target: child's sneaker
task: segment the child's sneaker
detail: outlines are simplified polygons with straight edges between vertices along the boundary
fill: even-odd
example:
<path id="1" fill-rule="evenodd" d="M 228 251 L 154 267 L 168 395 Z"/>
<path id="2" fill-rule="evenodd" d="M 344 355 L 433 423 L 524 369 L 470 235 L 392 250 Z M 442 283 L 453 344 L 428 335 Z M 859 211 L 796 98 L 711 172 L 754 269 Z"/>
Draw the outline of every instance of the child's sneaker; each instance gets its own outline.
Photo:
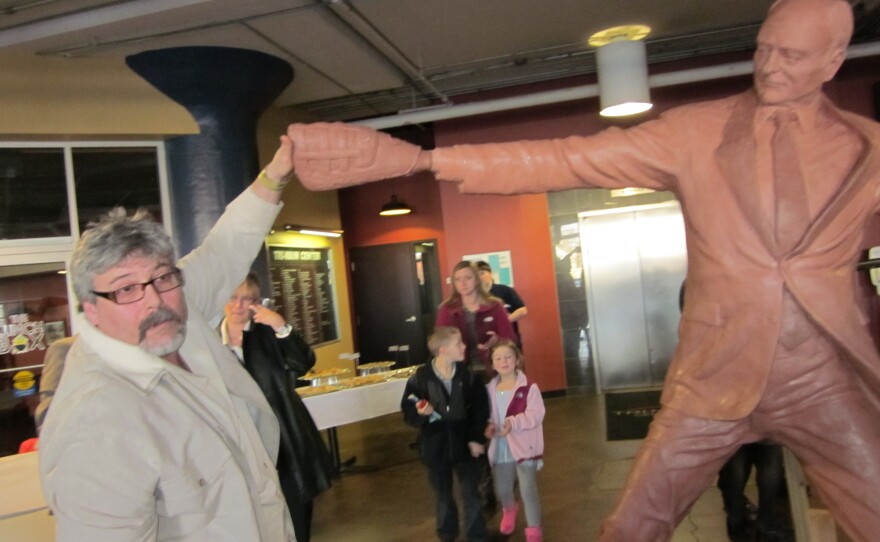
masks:
<path id="1" fill-rule="evenodd" d="M 526 527 L 525 532 L 526 538 L 526 542 L 543 542 L 543 536 L 541 527 Z"/>
<path id="2" fill-rule="evenodd" d="M 515 531 L 516 518 L 518 510 L 518 504 L 514 503 L 512 507 L 503 509 L 502 517 L 499 529 L 502 534 L 507 535 L 511 534 Z"/>

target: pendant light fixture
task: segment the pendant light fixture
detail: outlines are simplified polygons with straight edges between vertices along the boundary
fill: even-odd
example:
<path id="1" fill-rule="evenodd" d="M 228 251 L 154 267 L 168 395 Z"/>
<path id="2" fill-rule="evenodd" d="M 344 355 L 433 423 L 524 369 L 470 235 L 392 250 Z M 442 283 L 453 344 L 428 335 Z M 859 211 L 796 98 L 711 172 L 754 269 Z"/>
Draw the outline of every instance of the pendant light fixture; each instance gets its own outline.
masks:
<path id="1" fill-rule="evenodd" d="M 591 45 L 597 47 L 596 58 L 598 82 L 600 97 L 600 115 L 608 117 L 628 116 L 649 110 L 652 106 L 650 99 L 650 88 L 648 80 L 647 57 L 644 39 L 650 32 L 650 27 L 643 25 L 627 25 L 610 28 L 593 34 L 587 42 Z"/>
<path id="2" fill-rule="evenodd" d="M 413 211 L 411 207 L 404 202 L 398 199 L 396 195 L 392 193 L 390 201 L 383 205 L 379 213 L 380 216 L 396 216 L 409 214 Z"/>

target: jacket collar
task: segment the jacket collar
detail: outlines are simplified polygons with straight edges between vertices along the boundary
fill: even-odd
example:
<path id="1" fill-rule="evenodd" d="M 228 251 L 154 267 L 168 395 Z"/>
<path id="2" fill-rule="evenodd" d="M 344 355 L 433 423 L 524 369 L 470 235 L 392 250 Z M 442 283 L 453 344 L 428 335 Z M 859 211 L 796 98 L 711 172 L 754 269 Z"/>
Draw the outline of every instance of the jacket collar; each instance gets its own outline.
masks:
<path id="1" fill-rule="evenodd" d="M 516 390 L 524 386 L 528 385 L 528 379 L 523 370 L 517 369 L 516 374 Z M 499 382 L 499 378 L 497 375 L 493 377 L 489 384 L 489 392 L 493 394 L 496 388 Z"/>
<path id="2" fill-rule="evenodd" d="M 753 90 L 740 95 L 723 130 L 722 141 L 715 153 L 717 162 L 726 181 L 730 187 L 741 210 L 765 245 L 777 259 L 784 255 L 776 242 L 775 229 L 771 218 L 764 210 L 756 177 L 756 143 L 754 135 L 754 127 L 758 106 L 757 97 Z M 878 163 L 877 154 L 868 143 L 867 131 L 850 115 L 843 114 L 823 95 L 815 114 L 827 115 L 835 122 L 842 122 L 851 128 L 863 141 L 863 149 L 854 167 L 826 206 L 816 217 L 801 240 L 791 251 L 798 252 L 811 243 L 830 221 L 842 211 L 865 183 L 870 179 L 872 168 L 866 165 Z"/>
<path id="3" fill-rule="evenodd" d="M 77 321 L 77 330 L 82 340 L 95 352 L 100 354 L 102 362 L 109 366 L 117 375 L 133 383 L 144 392 L 148 392 L 154 388 L 163 374 L 172 369 L 183 370 L 173 366 L 162 359 L 146 352 L 136 345 L 131 345 L 110 337 L 91 324 L 83 313 L 76 315 Z"/>

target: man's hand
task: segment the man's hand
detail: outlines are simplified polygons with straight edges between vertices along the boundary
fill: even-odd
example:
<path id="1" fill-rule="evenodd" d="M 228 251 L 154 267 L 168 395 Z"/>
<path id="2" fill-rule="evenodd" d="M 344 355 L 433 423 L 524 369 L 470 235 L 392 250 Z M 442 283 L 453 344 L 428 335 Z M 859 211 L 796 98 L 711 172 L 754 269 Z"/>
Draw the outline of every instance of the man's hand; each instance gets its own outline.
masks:
<path id="1" fill-rule="evenodd" d="M 293 171 L 293 143 L 287 135 L 281 135 L 280 140 L 280 145 L 270 162 L 251 185 L 251 188 L 257 196 L 266 201 L 273 204 L 280 202 L 283 189 Z"/>
<path id="2" fill-rule="evenodd" d="M 303 185 L 310 190 L 325 190 L 341 188 L 387 178 L 406 175 L 415 171 L 417 164 L 425 163 L 424 159 L 420 160 L 421 148 L 370 128 L 342 123 L 315 123 L 311 124 L 291 124 L 287 132 L 294 144 L 293 160 L 296 173 Z"/>
<path id="3" fill-rule="evenodd" d="M 272 179 L 276 181 L 283 181 L 293 173 L 294 166 L 293 153 L 293 143 L 287 135 L 282 135 L 280 138 L 280 144 L 271 162 L 265 168 L 266 174 Z"/>

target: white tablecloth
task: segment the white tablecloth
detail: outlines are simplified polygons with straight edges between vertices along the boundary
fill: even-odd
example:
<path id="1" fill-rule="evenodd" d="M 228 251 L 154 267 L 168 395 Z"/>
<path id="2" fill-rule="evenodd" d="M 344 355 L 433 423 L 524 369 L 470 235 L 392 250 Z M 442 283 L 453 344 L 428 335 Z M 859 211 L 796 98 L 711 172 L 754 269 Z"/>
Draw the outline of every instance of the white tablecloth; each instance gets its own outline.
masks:
<path id="1" fill-rule="evenodd" d="M 406 378 L 400 378 L 378 383 L 302 398 L 317 426 L 321 430 L 373 418 L 387 414 L 400 411 L 400 403 L 406 382 Z"/>

